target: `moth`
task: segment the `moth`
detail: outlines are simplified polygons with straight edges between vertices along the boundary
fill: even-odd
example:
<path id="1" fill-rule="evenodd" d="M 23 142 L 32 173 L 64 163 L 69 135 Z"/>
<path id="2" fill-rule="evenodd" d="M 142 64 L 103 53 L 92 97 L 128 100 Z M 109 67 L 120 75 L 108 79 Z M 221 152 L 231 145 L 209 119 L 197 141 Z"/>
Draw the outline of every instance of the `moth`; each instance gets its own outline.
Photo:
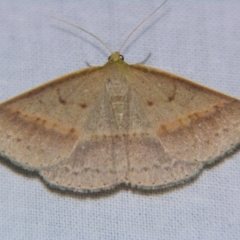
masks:
<path id="1" fill-rule="evenodd" d="M 8 159 L 13 163 L 27 170 L 36 171 L 49 184 L 54 187 L 72 190 L 77 192 L 98 191 L 111 188 L 120 184 L 125 184 L 143 189 L 156 189 L 169 187 L 179 184 L 196 176 L 205 166 L 214 162 L 235 150 L 240 142 L 240 101 L 234 98 L 199 85 L 177 75 L 139 64 L 130 65 L 125 62 L 123 56 L 118 51 L 111 54 L 106 64 L 102 66 L 90 67 L 59 78 L 5 102 L 0 105 L 0 156 Z"/>

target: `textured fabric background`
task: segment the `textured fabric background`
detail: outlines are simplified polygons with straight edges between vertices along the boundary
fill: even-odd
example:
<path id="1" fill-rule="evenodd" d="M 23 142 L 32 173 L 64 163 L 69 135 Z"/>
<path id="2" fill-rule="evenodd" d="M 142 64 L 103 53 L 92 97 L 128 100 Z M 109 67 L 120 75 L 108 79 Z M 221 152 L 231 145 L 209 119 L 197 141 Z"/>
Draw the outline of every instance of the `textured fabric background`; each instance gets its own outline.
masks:
<path id="1" fill-rule="evenodd" d="M 36 176 L 20 170 L 0 160 L 0 239 L 202 239 L 238 239 L 240 234 L 240 153 L 236 153 L 210 169 L 205 171 L 193 182 L 183 187 L 153 194 L 147 194 L 123 188 L 109 193 L 90 195 L 77 195 L 51 190 Z M 66 73 L 86 67 L 86 61 L 92 65 L 101 65 L 105 63 L 109 54 L 108 50 L 97 41 L 83 32 L 49 17 L 55 16 L 77 24 L 94 33 L 102 39 L 114 50 L 118 50 L 121 44 L 132 29 L 148 14 L 161 4 L 161 0 L 145 1 L 98 1 L 76 0 L 60 1 L 54 0 L 28 1 L 0 0 L 0 102 Z M 125 46 L 122 52 L 127 62 L 134 63 L 144 60 L 148 54 L 153 53 L 146 65 L 154 66 L 183 76 L 227 94 L 240 98 L 240 0 L 227 0 L 170 0 L 165 6 L 138 30 Z"/>

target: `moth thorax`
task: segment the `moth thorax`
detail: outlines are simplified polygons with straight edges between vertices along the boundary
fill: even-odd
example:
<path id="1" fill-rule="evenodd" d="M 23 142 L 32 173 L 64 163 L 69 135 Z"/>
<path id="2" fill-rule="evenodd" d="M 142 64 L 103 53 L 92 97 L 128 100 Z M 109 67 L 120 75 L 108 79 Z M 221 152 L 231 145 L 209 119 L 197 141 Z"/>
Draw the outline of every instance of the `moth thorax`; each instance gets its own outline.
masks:
<path id="1" fill-rule="evenodd" d="M 126 83 L 125 79 L 115 78 L 111 78 L 113 79 L 108 79 L 106 83 L 106 88 L 109 100 L 112 106 L 112 110 L 113 110 L 116 122 L 118 126 L 120 126 L 122 122 L 124 115 L 126 105 L 127 101 L 126 102 L 127 98 L 128 87 Z"/>

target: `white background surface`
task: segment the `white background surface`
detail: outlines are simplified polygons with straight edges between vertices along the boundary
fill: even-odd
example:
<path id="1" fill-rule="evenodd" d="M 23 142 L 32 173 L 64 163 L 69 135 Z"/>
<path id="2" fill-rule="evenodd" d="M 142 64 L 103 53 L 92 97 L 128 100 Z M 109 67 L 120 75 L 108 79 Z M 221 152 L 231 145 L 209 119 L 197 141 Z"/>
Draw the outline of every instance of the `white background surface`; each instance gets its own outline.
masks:
<path id="1" fill-rule="evenodd" d="M 121 189 L 109 193 L 90 195 L 61 194 L 46 187 L 40 179 L 8 165 L 4 161 L 0 161 L 0 239 L 237 239 L 240 235 L 240 154 L 239 152 L 210 169 L 205 171 L 192 183 L 180 188 L 154 194 L 145 194 L 127 189 Z M 130 31 L 148 14 L 160 5 L 161 1 L 96 1 L 78 0 L 58 1 L 49 0 L 33 1 L 0 0 L 0 102 L 59 76 L 87 66 L 85 62 L 95 65 L 101 65 L 106 62 L 109 52 L 96 40 L 77 29 L 49 17 L 55 16 L 77 24 L 94 33 L 106 42 L 113 50 L 117 50 Z M 147 64 L 193 79 L 197 82 L 236 97 L 240 99 L 240 1 L 228 0 L 181 0 L 169 0 L 167 4 L 152 18 L 142 26 L 126 45 L 122 52 L 128 63 L 141 62 L 151 51 L 152 55 Z"/>

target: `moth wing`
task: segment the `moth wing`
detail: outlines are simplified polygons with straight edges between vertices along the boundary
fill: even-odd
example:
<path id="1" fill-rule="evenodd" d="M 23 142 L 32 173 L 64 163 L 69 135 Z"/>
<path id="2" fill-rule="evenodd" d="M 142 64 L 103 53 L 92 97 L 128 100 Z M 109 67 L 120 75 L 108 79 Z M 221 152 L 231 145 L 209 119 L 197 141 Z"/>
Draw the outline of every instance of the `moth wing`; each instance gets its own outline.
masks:
<path id="1" fill-rule="evenodd" d="M 131 139 L 128 151 L 132 154 L 129 158 L 129 171 L 126 181 L 132 184 L 147 188 L 164 187 L 175 184 L 197 175 L 204 165 L 211 163 L 237 148 L 240 142 L 240 101 L 236 99 L 217 92 L 194 83 L 181 77 L 162 71 L 153 68 L 137 65 L 132 65 L 130 86 L 135 95 L 138 97 L 134 104 L 139 108 L 144 110 L 144 116 L 149 123 L 149 127 L 144 129 L 148 134 L 140 139 Z"/>
<path id="2" fill-rule="evenodd" d="M 98 100 L 97 97 L 102 88 L 103 80 L 101 67 L 93 67 L 81 71 L 70 74 L 55 80 L 5 102 L 0 105 L 0 154 L 9 159 L 16 164 L 28 169 L 33 170 L 48 166 L 55 165 L 70 154 L 76 143 L 84 137 L 84 124 L 90 114 L 91 110 Z"/>

